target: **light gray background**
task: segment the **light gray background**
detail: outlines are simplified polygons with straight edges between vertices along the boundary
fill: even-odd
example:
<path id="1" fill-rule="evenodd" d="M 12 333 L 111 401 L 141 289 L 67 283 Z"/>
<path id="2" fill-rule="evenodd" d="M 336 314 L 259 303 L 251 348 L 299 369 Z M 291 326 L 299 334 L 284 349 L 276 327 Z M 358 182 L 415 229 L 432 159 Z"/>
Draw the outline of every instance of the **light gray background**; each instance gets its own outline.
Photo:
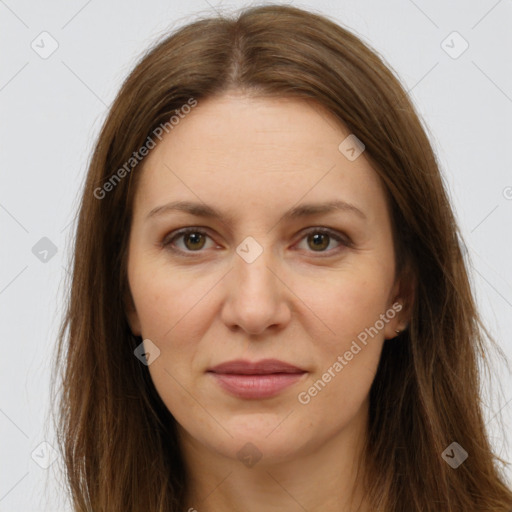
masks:
<path id="1" fill-rule="evenodd" d="M 145 2 L 88 0 L 33 2 L 19 0 L 0 0 L 0 41 L 1 47 L 0 92 L 1 120 L 0 257 L 0 307 L 2 334 L 0 417 L 0 512 L 71 510 L 58 484 L 60 460 L 43 470 L 34 460 L 51 461 L 51 448 L 40 443 L 55 444 L 52 431 L 47 425 L 49 367 L 62 307 L 62 279 L 67 271 L 72 221 L 93 143 L 109 106 L 127 73 L 150 43 L 168 31 L 194 19 L 194 14 L 228 10 L 248 3 L 195 0 L 185 5 L 175 0 L 154 0 Z M 472 277 L 484 320 L 509 358 L 512 354 L 512 272 L 511 268 L 512 158 L 510 151 L 512 140 L 512 0 L 453 1 L 399 0 L 334 1 L 292 2 L 297 6 L 310 7 L 332 17 L 371 44 L 399 74 L 424 119 L 437 152 L 472 261 Z M 508 460 L 512 459 L 511 451 L 499 429 L 500 416 L 508 432 L 512 423 L 512 380 L 503 366 L 495 366 L 496 380 L 490 397 L 486 398 L 486 417 L 496 451 Z M 31 250 L 45 236 L 57 247 L 57 253 L 43 262 Z M 30 46 L 34 42 L 40 52 L 51 49 L 49 36 L 38 36 L 46 30 L 59 45 L 56 51 L 45 60 Z M 470 46 L 457 58 L 464 42 L 451 33 L 456 30 Z"/>

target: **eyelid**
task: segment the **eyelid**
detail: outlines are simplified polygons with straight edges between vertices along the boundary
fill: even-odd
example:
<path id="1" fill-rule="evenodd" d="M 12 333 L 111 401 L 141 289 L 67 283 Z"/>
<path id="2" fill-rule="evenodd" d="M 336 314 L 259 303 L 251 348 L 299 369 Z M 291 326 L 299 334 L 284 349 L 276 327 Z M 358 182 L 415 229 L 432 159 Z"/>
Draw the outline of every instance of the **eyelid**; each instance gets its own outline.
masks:
<path id="1" fill-rule="evenodd" d="M 299 242 L 303 240 L 307 236 L 311 233 L 318 233 L 325 234 L 337 241 L 340 245 L 348 247 L 352 247 L 353 245 L 352 240 L 344 233 L 334 229 L 322 226 L 312 227 L 307 228 L 301 232 L 301 236 Z M 313 254 L 323 255 L 327 256 L 336 253 L 337 249 L 332 249 L 328 251 L 307 251 Z"/>
<path id="2" fill-rule="evenodd" d="M 184 256 L 193 256 L 198 255 L 204 252 L 203 250 L 193 251 L 184 251 L 171 245 L 177 238 L 190 233 L 199 233 L 213 240 L 207 228 L 190 226 L 175 230 L 167 235 L 162 241 L 161 246 L 166 249 Z M 319 233 L 328 235 L 342 246 L 349 247 L 354 246 L 351 240 L 346 234 L 334 229 L 323 226 L 311 226 L 301 231 L 299 240 L 296 243 L 300 242 L 311 233 Z M 318 254 L 318 257 L 324 256 L 325 257 L 335 254 L 339 251 L 339 247 L 328 251 L 306 251 L 311 254 Z"/>
<path id="3" fill-rule="evenodd" d="M 213 240 L 208 231 L 205 228 L 190 226 L 175 230 L 164 237 L 164 238 L 160 245 L 165 249 L 181 255 L 188 256 L 193 256 L 199 254 L 205 251 L 184 251 L 172 246 L 172 244 L 175 240 L 184 235 L 191 233 L 198 233 L 203 235 Z"/>

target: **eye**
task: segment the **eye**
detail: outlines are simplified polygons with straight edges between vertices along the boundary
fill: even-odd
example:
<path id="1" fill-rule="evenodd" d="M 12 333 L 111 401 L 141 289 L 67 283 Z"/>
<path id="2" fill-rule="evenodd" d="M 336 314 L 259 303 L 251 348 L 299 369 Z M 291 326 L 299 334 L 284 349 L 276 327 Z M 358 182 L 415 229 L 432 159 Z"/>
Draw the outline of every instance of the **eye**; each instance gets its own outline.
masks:
<path id="1" fill-rule="evenodd" d="M 301 240 L 305 240 L 307 247 L 312 250 L 309 252 L 317 252 L 321 253 L 326 252 L 330 253 L 335 252 L 342 246 L 350 246 L 350 241 L 336 232 L 326 228 L 313 228 L 306 233 Z M 327 251 L 333 240 L 337 242 L 338 246 Z"/>
<path id="2" fill-rule="evenodd" d="M 204 230 L 192 227 L 182 229 L 172 234 L 171 238 L 167 238 L 163 241 L 162 245 L 170 250 L 184 253 L 189 252 L 198 252 L 205 247 L 207 238 L 211 239 Z M 184 244 L 180 247 L 175 241 L 181 239 Z"/>
<path id="3" fill-rule="evenodd" d="M 212 248 L 212 244 L 207 248 L 207 239 L 213 241 L 206 231 L 200 228 L 193 227 L 189 227 L 178 230 L 164 239 L 161 245 L 171 251 L 187 255 L 191 255 L 191 253 L 200 253 L 204 249 Z M 309 249 L 308 252 L 325 253 L 330 253 L 337 252 L 342 246 L 350 247 L 351 243 L 348 238 L 337 232 L 327 228 L 312 228 L 302 236 L 301 241 L 305 241 Z M 333 239 L 339 246 L 327 250 L 332 244 Z M 303 249 L 299 244 L 298 248 Z M 178 240 L 182 243 L 177 243 Z"/>

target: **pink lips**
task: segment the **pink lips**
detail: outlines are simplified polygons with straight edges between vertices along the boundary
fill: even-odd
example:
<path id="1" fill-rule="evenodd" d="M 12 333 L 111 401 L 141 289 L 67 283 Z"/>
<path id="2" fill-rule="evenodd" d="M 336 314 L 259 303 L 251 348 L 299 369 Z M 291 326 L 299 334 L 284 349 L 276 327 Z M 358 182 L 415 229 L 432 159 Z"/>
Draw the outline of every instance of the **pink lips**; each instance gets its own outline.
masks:
<path id="1" fill-rule="evenodd" d="M 267 359 L 255 362 L 240 360 L 234 360 L 220 364 L 208 370 L 222 388 L 236 397 L 248 399 L 259 399 L 268 398 L 276 395 L 302 378 L 307 372 L 293 365 L 274 359 Z"/>

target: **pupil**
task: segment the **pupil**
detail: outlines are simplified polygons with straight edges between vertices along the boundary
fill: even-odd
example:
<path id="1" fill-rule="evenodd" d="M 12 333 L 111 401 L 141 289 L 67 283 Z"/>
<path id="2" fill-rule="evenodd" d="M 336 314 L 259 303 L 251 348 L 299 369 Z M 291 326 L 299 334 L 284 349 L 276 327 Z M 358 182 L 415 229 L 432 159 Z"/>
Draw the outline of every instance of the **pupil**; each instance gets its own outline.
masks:
<path id="1" fill-rule="evenodd" d="M 313 240 L 313 244 L 315 248 L 325 249 L 328 245 L 328 236 L 324 234 L 320 233 L 318 233 L 311 236 L 309 238 Z"/>
<path id="2" fill-rule="evenodd" d="M 194 249 L 200 248 L 202 247 L 201 240 L 202 235 L 199 233 L 189 233 L 186 238 L 189 243 L 187 246 L 191 245 L 194 247 L 188 247 Z M 197 244 L 201 245 L 198 247 L 194 246 Z"/>

